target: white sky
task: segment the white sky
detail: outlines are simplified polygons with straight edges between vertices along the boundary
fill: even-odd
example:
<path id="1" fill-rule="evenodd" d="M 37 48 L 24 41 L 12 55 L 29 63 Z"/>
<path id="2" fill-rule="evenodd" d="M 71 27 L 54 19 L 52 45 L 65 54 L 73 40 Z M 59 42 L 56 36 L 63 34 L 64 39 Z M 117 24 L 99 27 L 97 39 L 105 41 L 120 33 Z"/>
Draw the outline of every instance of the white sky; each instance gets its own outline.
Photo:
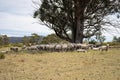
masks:
<path id="1" fill-rule="evenodd" d="M 9 36 L 18 36 L 31 35 L 31 33 L 37 33 L 37 34 L 46 36 L 47 35 L 52 33 L 54 32 L 45 26 L 41 25 L 36 22 L 38 22 L 37 20 L 32 17 L 34 16 L 32 16 L 35 9 L 32 0 L 0 0 L 0 34 L 5 34 Z"/>
<path id="2" fill-rule="evenodd" d="M 37 34 L 46 36 L 47 35 L 52 33 L 54 32 L 45 26 L 41 25 L 36 22 L 38 22 L 37 20 L 32 17 L 34 16 L 32 16 L 35 9 L 32 0 L 0 0 L 0 34 L 5 34 L 9 36 L 20 36 L 31 35 L 33 33 L 37 33 Z M 105 35 L 108 41 L 113 39 L 111 38 L 114 36 L 120 36 L 119 29 L 118 32 L 115 30 L 111 30 L 113 31 L 109 31 L 109 33 L 104 32 L 106 33 L 102 34 Z M 114 20 L 114 17 L 113 16 L 110 18 Z"/>

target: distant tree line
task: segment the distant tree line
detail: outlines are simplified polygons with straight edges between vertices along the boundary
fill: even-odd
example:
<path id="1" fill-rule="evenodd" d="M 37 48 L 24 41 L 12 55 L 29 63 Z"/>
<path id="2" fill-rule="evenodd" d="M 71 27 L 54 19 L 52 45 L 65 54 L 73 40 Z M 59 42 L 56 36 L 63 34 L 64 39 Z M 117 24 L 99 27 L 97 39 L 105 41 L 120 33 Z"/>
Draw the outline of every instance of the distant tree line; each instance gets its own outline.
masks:
<path id="1" fill-rule="evenodd" d="M 25 45 L 29 46 L 30 45 L 43 44 L 57 43 L 67 43 L 67 41 L 63 40 L 56 35 L 55 34 L 51 34 L 45 37 L 39 36 L 38 34 L 34 33 L 32 34 L 30 35 L 32 36 L 24 36 L 22 40 L 22 43 Z"/>
<path id="2" fill-rule="evenodd" d="M 60 43 L 58 44 L 63 43 L 69 43 L 69 42 L 60 38 L 55 34 L 49 34 L 49 35 L 44 37 L 39 35 L 35 33 L 32 33 L 31 36 L 24 36 L 22 39 L 22 43 L 16 43 L 15 43 L 11 45 L 17 44 L 18 45 L 19 44 L 20 46 L 25 45 L 29 46 L 30 45 L 45 44 Z M 98 33 L 99 34 L 96 34 L 93 38 L 89 37 L 91 38 L 87 38 L 83 41 L 86 43 L 93 44 L 100 43 L 104 43 L 102 44 L 106 43 L 104 42 L 106 38 L 104 38 L 106 37 L 102 35 Z M 10 38 L 6 36 L 8 35 L 0 35 L 0 46 L 8 45 L 10 43 L 9 39 Z M 118 37 L 114 36 L 112 41 L 108 43 L 110 43 L 112 45 L 119 45 L 120 43 L 120 37 Z"/>
<path id="3" fill-rule="evenodd" d="M 30 35 L 32 36 L 24 36 L 22 40 L 22 43 L 25 45 L 29 45 L 42 44 L 46 44 L 59 43 L 69 43 L 69 42 L 60 38 L 55 34 L 50 34 L 44 37 L 42 37 L 35 33 L 34 33 L 32 34 Z M 99 42 L 100 43 L 104 43 L 105 39 L 106 39 L 105 36 L 104 36 L 100 34 L 96 34 L 94 37 L 94 38 L 89 37 L 91 38 L 87 38 L 83 41 L 86 43 L 94 44 Z"/>

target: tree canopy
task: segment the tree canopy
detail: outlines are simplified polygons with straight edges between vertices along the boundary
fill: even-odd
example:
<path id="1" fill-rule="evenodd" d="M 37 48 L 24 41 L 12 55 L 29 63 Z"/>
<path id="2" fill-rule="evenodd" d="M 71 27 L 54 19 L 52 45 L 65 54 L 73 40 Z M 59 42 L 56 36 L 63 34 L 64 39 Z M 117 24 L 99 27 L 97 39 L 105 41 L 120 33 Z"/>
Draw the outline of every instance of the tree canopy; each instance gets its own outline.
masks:
<path id="1" fill-rule="evenodd" d="M 24 36 L 22 40 L 22 43 L 25 45 L 29 45 L 30 43 L 33 44 L 38 44 L 40 42 L 41 38 L 42 37 L 35 33 L 32 33 L 31 36 Z"/>
<path id="2" fill-rule="evenodd" d="M 0 46 L 7 45 L 9 44 L 9 37 L 8 39 L 7 35 L 0 35 Z"/>
<path id="3" fill-rule="evenodd" d="M 78 43 L 82 43 L 84 38 L 87 38 L 92 36 L 96 34 L 99 30 L 103 28 L 103 25 L 110 24 L 112 24 L 106 20 L 105 19 L 106 16 L 116 14 L 114 13 L 118 13 L 117 18 L 119 18 L 120 8 L 120 0 L 41 0 L 41 3 L 37 9 L 34 13 L 34 18 L 38 18 L 44 24 L 48 27 L 52 29 L 56 34 L 58 36 L 61 38 L 70 42 Z M 72 33 L 71 34 L 71 35 L 68 34 Z M 38 2 L 37 5 L 39 4 Z"/>

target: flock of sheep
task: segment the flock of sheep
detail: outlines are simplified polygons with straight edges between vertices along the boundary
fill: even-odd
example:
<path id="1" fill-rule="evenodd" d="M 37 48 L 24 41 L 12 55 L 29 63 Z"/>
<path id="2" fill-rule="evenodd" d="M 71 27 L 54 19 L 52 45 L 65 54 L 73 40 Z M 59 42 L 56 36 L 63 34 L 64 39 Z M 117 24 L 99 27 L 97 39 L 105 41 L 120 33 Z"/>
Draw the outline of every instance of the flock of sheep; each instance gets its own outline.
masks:
<path id="1" fill-rule="evenodd" d="M 28 47 L 24 46 L 20 49 L 22 50 L 35 51 L 45 51 L 56 52 L 60 52 L 75 51 L 82 52 L 86 52 L 90 49 L 95 50 L 108 51 L 109 47 L 109 44 L 105 45 L 106 46 L 99 45 L 87 44 L 73 43 L 70 43 L 66 44 L 47 44 L 33 45 Z M 18 52 L 19 48 L 17 47 L 11 47 L 10 50 L 16 52 Z"/>

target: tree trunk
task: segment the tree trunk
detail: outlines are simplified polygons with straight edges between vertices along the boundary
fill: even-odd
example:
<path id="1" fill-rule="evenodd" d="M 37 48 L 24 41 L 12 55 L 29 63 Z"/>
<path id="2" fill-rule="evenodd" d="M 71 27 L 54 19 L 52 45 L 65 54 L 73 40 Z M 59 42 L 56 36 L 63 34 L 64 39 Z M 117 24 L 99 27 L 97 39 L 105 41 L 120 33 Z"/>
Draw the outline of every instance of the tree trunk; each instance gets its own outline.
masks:
<path id="1" fill-rule="evenodd" d="M 76 27 L 75 23 L 73 23 L 72 30 L 72 43 L 75 43 L 76 37 Z"/>
<path id="2" fill-rule="evenodd" d="M 76 36 L 75 43 L 83 43 L 83 37 L 84 39 L 83 34 L 83 24 L 82 20 L 78 18 L 77 20 L 76 29 Z"/>
<path id="3" fill-rule="evenodd" d="M 75 23 L 76 31 L 75 35 L 76 35 L 75 39 L 75 43 L 83 43 L 83 38 L 84 38 L 83 34 L 84 28 L 84 6 L 83 6 L 78 2 L 80 1 L 77 2 L 76 0 L 75 7 Z"/>

